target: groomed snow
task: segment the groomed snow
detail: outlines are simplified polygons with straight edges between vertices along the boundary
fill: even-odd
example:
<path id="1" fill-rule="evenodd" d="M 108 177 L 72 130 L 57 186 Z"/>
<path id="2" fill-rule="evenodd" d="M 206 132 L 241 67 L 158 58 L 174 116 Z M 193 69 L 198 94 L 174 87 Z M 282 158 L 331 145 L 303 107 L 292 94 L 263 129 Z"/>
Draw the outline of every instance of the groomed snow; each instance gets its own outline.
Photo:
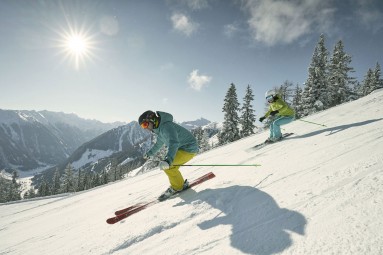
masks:
<path id="1" fill-rule="evenodd" d="M 0 206 L 0 254 L 56 254 L 135 254 L 139 255 L 146 254 L 288 254 L 383 254 L 383 110 L 383 91 L 381 90 L 366 97 L 311 116 L 304 120 L 327 125 L 327 127 L 296 121 L 283 127 L 285 132 L 294 132 L 294 135 L 279 143 L 257 150 L 253 146 L 267 139 L 268 132 L 262 133 L 210 151 L 197 156 L 189 163 L 200 164 L 261 164 L 261 167 L 184 167 L 181 171 L 186 178 L 193 179 L 210 171 L 215 173 L 216 177 L 170 200 L 157 204 L 114 225 L 109 225 L 104 221 L 113 215 L 114 211 L 139 202 L 151 200 L 169 186 L 165 174 L 158 170 L 85 192 L 66 196 L 4 205 Z"/>

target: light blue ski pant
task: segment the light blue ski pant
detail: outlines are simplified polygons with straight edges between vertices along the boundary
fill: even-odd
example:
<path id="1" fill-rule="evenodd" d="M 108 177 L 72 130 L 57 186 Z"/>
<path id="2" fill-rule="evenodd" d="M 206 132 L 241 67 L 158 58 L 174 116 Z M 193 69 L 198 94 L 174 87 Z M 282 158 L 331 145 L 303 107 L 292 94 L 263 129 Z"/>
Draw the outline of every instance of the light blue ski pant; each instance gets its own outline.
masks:
<path id="1" fill-rule="evenodd" d="M 281 129 L 280 126 L 283 125 L 287 124 L 293 121 L 294 120 L 294 116 L 280 116 L 271 122 L 270 127 L 270 139 L 274 140 L 279 138 L 282 137 Z"/>

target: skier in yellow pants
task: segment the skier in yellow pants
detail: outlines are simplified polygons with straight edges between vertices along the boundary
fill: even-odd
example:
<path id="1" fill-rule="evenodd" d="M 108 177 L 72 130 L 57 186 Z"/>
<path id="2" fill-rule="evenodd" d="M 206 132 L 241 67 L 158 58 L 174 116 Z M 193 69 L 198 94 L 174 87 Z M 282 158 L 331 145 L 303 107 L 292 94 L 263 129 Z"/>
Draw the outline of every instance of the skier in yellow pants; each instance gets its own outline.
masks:
<path id="1" fill-rule="evenodd" d="M 146 111 L 140 116 L 138 121 L 141 127 L 150 131 L 157 135 L 157 140 L 153 147 L 144 155 L 144 159 L 149 159 L 160 150 L 163 145 L 168 146 L 168 152 L 164 160 L 160 161 L 159 165 L 160 169 L 165 171 L 169 179 L 170 186 L 159 198 L 159 200 L 164 200 L 178 191 L 180 191 L 188 187 L 188 182 L 184 180 L 183 176 L 179 170 L 179 165 L 183 165 L 194 157 L 198 152 L 198 144 L 194 136 L 185 128 L 173 122 L 173 116 L 169 113 L 157 111 L 156 113 L 152 111 Z"/>
<path id="2" fill-rule="evenodd" d="M 177 165 L 184 165 L 182 164 L 184 164 L 193 158 L 196 154 L 194 153 L 190 153 L 182 150 L 178 150 L 175 156 L 173 163 L 173 165 L 177 166 L 170 166 L 168 169 L 164 170 L 167 175 L 168 176 L 171 187 L 175 190 L 182 190 L 184 187 L 184 178 L 183 178 L 181 173 L 179 170 L 180 166 Z"/>

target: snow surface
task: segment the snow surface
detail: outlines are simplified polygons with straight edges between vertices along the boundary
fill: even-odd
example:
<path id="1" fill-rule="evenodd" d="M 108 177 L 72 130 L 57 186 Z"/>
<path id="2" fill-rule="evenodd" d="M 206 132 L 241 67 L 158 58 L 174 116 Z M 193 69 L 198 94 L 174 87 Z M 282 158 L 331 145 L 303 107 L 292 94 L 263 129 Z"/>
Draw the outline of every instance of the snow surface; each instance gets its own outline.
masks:
<path id="1" fill-rule="evenodd" d="M 0 254 L 77 254 L 210 254 L 383 254 L 383 90 L 363 98 L 313 115 L 304 120 L 328 125 L 323 127 L 299 121 L 295 121 L 283 127 L 285 132 L 294 132 L 294 135 L 279 143 L 270 145 L 255 151 L 253 146 L 265 140 L 269 133 L 265 132 L 210 151 L 197 156 L 189 163 L 200 164 L 262 164 L 258 167 L 183 167 L 182 172 L 186 178 L 193 179 L 211 171 L 217 174 L 215 178 L 182 193 L 176 198 L 157 204 L 114 225 L 109 225 L 104 221 L 113 215 L 114 211 L 139 202 L 151 200 L 159 195 L 169 185 L 166 176 L 159 169 L 88 191 L 67 196 L 0 205 Z"/>

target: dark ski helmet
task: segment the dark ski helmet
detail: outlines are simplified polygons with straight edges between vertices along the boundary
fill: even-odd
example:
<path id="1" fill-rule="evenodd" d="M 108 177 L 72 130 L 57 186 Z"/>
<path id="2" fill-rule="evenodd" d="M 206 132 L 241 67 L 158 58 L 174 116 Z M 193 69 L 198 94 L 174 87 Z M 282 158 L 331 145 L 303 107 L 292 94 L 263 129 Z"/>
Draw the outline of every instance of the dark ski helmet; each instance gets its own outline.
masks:
<path id="1" fill-rule="evenodd" d="M 150 122 L 153 123 L 154 127 L 157 127 L 158 123 L 158 117 L 157 117 L 155 112 L 149 110 L 147 111 L 146 111 L 139 117 L 138 122 L 142 127 L 146 121 L 146 123 Z M 147 128 L 147 127 L 148 126 L 144 127 Z"/>

